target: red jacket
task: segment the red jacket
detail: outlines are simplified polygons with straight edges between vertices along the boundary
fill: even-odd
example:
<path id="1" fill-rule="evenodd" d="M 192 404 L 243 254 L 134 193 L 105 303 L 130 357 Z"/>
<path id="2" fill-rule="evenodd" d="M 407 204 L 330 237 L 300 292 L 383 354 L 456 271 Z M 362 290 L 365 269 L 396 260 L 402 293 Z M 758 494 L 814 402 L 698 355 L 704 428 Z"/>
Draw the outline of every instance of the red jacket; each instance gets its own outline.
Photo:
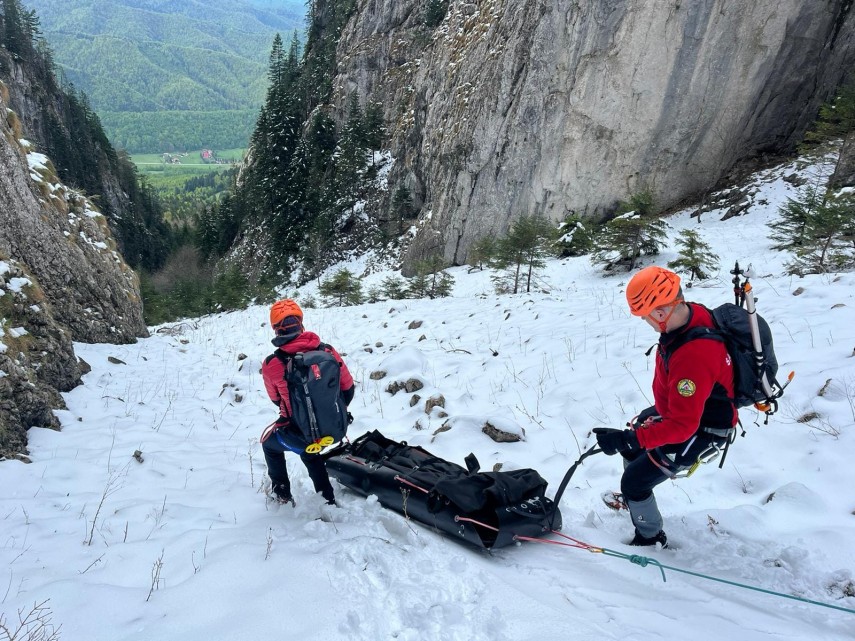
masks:
<path id="1" fill-rule="evenodd" d="M 266 390 L 271 400 L 279 405 L 281 417 L 287 418 L 291 416 L 290 400 L 286 381 L 284 380 L 285 366 L 281 359 L 272 354 L 265 361 L 262 367 L 262 374 Z M 321 342 L 317 334 L 305 331 L 296 338 L 278 349 L 286 354 L 293 354 L 317 349 Z M 351 389 L 354 384 L 353 378 L 341 357 L 334 348 L 328 346 L 330 352 L 341 366 L 340 388 L 343 392 Z"/>
<path id="2" fill-rule="evenodd" d="M 647 449 L 684 442 L 690 439 L 700 427 L 727 428 L 735 426 L 738 417 L 736 409 L 729 399 L 733 398 L 733 366 L 725 345 L 717 340 L 699 338 L 678 346 L 672 353 L 668 346 L 679 340 L 680 334 L 693 327 L 715 327 L 709 311 L 700 305 L 689 303 L 690 313 L 689 321 L 683 327 L 661 336 L 657 353 L 653 385 L 655 406 L 662 420 L 650 423 L 636 430 L 640 445 Z"/>

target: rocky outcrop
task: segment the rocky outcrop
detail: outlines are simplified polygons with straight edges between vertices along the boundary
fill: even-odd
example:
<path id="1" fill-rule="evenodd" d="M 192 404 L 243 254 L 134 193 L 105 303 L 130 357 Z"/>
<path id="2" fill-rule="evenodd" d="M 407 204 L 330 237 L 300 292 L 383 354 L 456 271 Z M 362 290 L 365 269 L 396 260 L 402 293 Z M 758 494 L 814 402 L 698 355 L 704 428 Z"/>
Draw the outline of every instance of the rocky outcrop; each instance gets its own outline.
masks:
<path id="1" fill-rule="evenodd" d="M 64 103 L 69 99 L 56 83 L 51 71 L 43 69 L 40 60 L 34 60 L 27 64 L 8 56 L 1 56 L 0 65 L 5 71 L 0 78 L 8 88 L 7 106 L 15 111 L 28 140 L 32 141 L 40 151 L 47 153 L 52 136 L 51 127 L 68 128 L 68 124 L 63 121 Z M 87 172 L 91 193 L 97 193 L 101 203 L 112 212 L 129 213 L 131 209 L 116 177 L 108 171 L 103 148 L 94 147 L 88 151 L 99 157 L 91 157 Z M 72 141 L 82 146 L 82 141 Z"/>
<path id="2" fill-rule="evenodd" d="M 79 383 L 81 375 L 87 371 L 86 364 L 78 361 L 74 353 L 71 336 L 54 318 L 43 292 L 34 278 L 18 263 L 0 256 L 0 374 L 0 459 L 20 455 L 26 450 L 26 430 L 32 426 L 59 428 L 60 424 L 52 410 L 66 407 L 59 392 L 68 391 Z"/>
<path id="3" fill-rule="evenodd" d="M 835 170 L 829 181 L 830 187 L 838 189 L 855 186 L 855 132 L 851 132 L 844 140 Z"/>
<path id="4" fill-rule="evenodd" d="M 81 193 L 67 187 L 58 180 L 49 159 L 32 148 L 18 128 L 15 113 L 9 110 L 0 92 L 0 112 L 7 114 L 0 126 L 0 254 L 18 261 L 36 278 L 57 319 L 70 330 L 73 340 L 85 342 L 133 342 L 139 336 L 147 336 L 147 329 L 143 321 L 138 279 L 115 249 L 115 243 L 104 218 L 93 203 Z"/>
<path id="5" fill-rule="evenodd" d="M 0 82 L 0 206 L 0 457 L 24 450 L 26 429 L 32 426 L 59 427 L 52 410 L 64 406 L 59 392 L 71 390 L 78 383 L 85 368 L 74 355 L 72 341 L 95 342 L 132 342 L 147 333 L 143 318 L 137 278 L 115 249 L 115 244 L 104 217 L 86 196 L 60 183 L 48 158 L 37 152 L 25 137 L 16 114 L 8 108 L 8 89 Z"/>
<path id="6" fill-rule="evenodd" d="M 523 214 L 542 213 L 557 221 L 572 211 L 598 217 L 611 213 L 618 201 L 641 189 L 650 189 L 663 209 L 710 189 L 738 160 L 755 155 L 790 150 L 816 115 L 820 102 L 829 99 L 855 60 L 855 19 L 850 0 L 757 0 L 753 2 L 662 0 L 452 0 L 444 21 L 434 30 L 424 25 L 423 2 L 415 0 L 362 0 L 339 40 L 335 100 L 341 114 L 354 90 L 363 98 L 383 102 L 396 164 L 390 183 L 406 183 L 421 211 L 421 228 L 410 250 L 411 260 L 439 250 L 449 261 L 464 262 L 469 245 L 479 237 L 504 233 L 512 220 Z"/>

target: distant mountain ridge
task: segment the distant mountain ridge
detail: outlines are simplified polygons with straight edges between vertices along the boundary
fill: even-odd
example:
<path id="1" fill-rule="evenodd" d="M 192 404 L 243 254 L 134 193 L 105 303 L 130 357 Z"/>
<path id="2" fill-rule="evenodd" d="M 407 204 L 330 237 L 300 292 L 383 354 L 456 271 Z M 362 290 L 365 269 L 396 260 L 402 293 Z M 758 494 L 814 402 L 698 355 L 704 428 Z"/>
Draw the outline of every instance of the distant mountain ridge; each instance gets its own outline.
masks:
<path id="1" fill-rule="evenodd" d="M 262 103 L 267 84 L 267 61 L 275 33 L 287 34 L 302 27 L 305 8 L 300 0 L 76 0 L 24 0 L 39 16 L 43 31 L 67 80 L 86 93 L 93 108 L 99 113 L 113 142 L 132 151 L 159 151 L 160 141 L 153 141 L 151 136 L 134 137 L 131 127 L 139 127 L 140 116 L 130 123 L 123 114 L 171 111 L 195 112 L 234 111 L 224 130 L 244 130 L 247 138 L 258 106 Z M 199 114 L 198 122 L 205 122 L 206 116 Z"/>

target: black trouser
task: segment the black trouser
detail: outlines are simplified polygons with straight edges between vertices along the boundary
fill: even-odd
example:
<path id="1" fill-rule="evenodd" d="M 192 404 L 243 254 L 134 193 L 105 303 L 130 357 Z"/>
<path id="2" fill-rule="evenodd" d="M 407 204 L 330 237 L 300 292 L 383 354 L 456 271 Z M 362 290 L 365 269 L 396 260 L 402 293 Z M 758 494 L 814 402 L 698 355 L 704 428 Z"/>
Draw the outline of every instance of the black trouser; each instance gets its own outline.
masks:
<path id="1" fill-rule="evenodd" d="M 290 484 L 284 452 L 289 451 L 299 454 L 301 460 L 305 466 L 312 481 L 316 492 L 321 493 L 324 499 L 328 501 L 334 501 L 334 493 L 325 464 L 325 459 L 318 455 L 306 454 L 304 450 L 305 444 L 297 437 L 285 430 L 278 430 L 263 442 L 262 447 L 272 484 L 284 487 L 290 495 Z"/>
<path id="2" fill-rule="evenodd" d="M 645 537 L 654 537 L 662 528 L 663 522 L 652 489 L 661 483 L 688 469 L 697 462 L 699 457 L 713 446 L 723 447 L 728 439 L 700 432 L 686 442 L 666 445 L 649 450 L 638 450 L 623 454 L 625 461 L 625 468 L 621 481 L 621 491 L 627 503 L 635 526 L 640 534 Z"/>

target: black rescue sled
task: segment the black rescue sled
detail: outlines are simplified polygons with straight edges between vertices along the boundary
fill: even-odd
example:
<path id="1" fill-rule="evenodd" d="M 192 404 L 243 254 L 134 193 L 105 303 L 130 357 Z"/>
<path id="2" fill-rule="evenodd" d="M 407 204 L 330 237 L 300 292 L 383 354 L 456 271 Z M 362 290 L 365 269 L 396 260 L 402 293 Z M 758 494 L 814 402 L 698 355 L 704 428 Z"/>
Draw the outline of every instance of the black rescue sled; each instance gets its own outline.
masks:
<path id="1" fill-rule="evenodd" d="M 375 494 L 381 504 L 421 523 L 481 548 L 499 548 L 513 543 L 516 537 L 536 537 L 561 528 L 561 515 L 553 501 L 545 497 L 547 482 L 533 469 L 523 469 L 505 472 L 479 472 L 479 465 L 473 453 L 466 457 L 466 468 L 437 457 L 422 448 L 391 440 L 375 430 L 360 437 L 342 452 L 327 459 L 328 472 L 343 485 L 363 495 Z"/>

